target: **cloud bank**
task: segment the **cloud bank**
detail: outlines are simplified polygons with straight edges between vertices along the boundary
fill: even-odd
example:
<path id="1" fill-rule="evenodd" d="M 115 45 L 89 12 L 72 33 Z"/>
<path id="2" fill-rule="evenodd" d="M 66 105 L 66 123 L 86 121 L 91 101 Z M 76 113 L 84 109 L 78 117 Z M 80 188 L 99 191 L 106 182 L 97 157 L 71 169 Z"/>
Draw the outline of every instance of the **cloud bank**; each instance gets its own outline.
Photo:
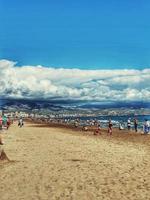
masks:
<path id="1" fill-rule="evenodd" d="M 60 69 L 53 68 L 49 68 L 41 66 L 16 66 L 16 63 L 11 61 L 5 60 L 0 60 L 0 98 L 22 98 L 26 99 L 30 98 L 35 99 L 43 99 L 50 100 L 54 99 L 61 100 L 81 100 L 104 101 L 150 101 L 150 69 L 136 70 L 132 69 L 116 70 L 90 70 L 70 69 L 58 68 Z"/>

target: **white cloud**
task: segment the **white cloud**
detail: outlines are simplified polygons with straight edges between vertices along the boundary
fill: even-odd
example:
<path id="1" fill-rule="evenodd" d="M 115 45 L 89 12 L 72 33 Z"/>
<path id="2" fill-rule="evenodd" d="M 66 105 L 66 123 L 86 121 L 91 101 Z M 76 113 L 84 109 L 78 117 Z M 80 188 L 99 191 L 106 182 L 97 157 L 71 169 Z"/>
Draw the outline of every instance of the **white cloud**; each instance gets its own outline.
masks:
<path id="1" fill-rule="evenodd" d="M 53 98 L 60 99 L 88 100 L 105 101 L 105 100 L 110 101 L 114 100 L 115 101 L 133 100 L 134 101 L 150 101 L 150 69 L 138 70 L 130 70 L 126 69 L 122 70 L 90 70 L 70 69 L 58 68 L 60 69 L 41 67 L 43 66 L 16 66 L 16 63 L 11 61 L 5 60 L 0 60 L 0 96 L 7 98 L 32 98 L 49 99 Z"/>

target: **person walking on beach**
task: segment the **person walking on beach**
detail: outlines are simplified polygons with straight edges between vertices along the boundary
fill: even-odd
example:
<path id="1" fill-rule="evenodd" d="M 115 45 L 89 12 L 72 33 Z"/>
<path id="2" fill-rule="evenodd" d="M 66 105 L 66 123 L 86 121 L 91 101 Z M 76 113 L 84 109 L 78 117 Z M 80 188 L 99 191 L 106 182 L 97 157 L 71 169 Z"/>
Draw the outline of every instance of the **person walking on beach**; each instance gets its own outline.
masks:
<path id="1" fill-rule="evenodd" d="M 111 120 L 110 118 L 108 125 L 108 134 L 111 135 L 112 135 L 112 127 L 113 125 Z"/>
<path id="2" fill-rule="evenodd" d="M 138 130 L 138 121 L 135 117 L 134 120 L 134 127 L 136 133 Z"/>
<path id="3" fill-rule="evenodd" d="M 2 126 L 3 122 L 1 115 L 0 117 L 0 130 L 2 130 Z"/>
<path id="4" fill-rule="evenodd" d="M 24 124 L 23 122 L 23 118 L 21 117 L 20 117 L 18 122 L 18 126 L 21 128 Z"/>
<path id="5" fill-rule="evenodd" d="M 150 125 L 147 119 L 146 118 L 143 126 L 143 131 L 145 135 L 148 134 Z"/>
<path id="6" fill-rule="evenodd" d="M 3 128 L 7 128 L 7 117 L 4 115 L 3 114 L 2 120 L 2 124 Z"/>
<path id="7" fill-rule="evenodd" d="M 7 129 L 10 127 L 11 121 L 9 116 L 7 119 Z"/>
<path id="8" fill-rule="evenodd" d="M 131 128 L 131 119 L 130 117 L 127 121 L 127 125 L 129 132 Z"/>
<path id="9" fill-rule="evenodd" d="M 0 133 L 2 130 L 2 117 L 0 115 Z M 0 134 L 0 145 L 3 145 L 2 139 Z"/>

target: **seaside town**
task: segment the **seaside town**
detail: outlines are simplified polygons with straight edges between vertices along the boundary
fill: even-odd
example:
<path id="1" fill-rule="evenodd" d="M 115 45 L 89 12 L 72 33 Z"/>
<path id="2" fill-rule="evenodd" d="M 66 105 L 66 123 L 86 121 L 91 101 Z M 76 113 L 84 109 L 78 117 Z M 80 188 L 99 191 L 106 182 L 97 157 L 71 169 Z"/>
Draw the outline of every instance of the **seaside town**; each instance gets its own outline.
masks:
<path id="1" fill-rule="evenodd" d="M 53 118 L 58 117 L 58 118 L 71 117 L 86 117 L 109 116 L 127 116 L 146 115 L 150 115 L 150 108 L 137 108 L 137 109 L 130 107 L 132 108 L 123 108 L 125 107 L 117 108 L 99 108 L 101 109 L 95 108 L 80 108 L 76 107 L 66 108 L 61 108 L 57 107 L 57 108 L 52 107 L 52 109 L 49 105 L 49 108 L 35 108 L 29 107 L 25 105 L 21 105 L 23 106 L 4 106 L 4 107 L 0 109 L 0 113 L 5 112 L 5 114 L 12 116 L 18 116 L 20 115 L 24 117 L 34 116 L 35 117 L 41 117 L 41 116 L 45 118 L 49 117 Z"/>

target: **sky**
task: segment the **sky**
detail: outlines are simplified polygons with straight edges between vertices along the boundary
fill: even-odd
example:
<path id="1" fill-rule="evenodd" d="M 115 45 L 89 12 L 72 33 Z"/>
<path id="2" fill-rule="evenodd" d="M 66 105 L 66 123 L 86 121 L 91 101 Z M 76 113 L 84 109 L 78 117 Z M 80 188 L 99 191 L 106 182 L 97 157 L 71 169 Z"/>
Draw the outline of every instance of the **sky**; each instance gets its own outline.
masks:
<path id="1" fill-rule="evenodd" d="M 108 102 L 113 101 L 139 101 L 150 102 L 150 42 L 149 38 L 150 34 L 150 25 L 149 21 L 150 17 L 150 0 L 128 0 L 124 1 L 116 0 L 75 0 L 12 0 L 0 0 L 0 98 L 18 98 L 56 100 L 67 100 Z"/>
<path id="2" fill-rule="evenodd" d="M 149 21 L 150 17 L 150 0 L 128 0 L 124 1 L 116 0 L 60 0 L 4 0 L 0 0 L 0 58 L 17 62 L 20 65 L 38 65 L 49 66 L 57 68 L 61 67 L 68 68 L 91 69 L 142 69 L 150 67 L 150 42 L 149 38 L 150 32 L 150 25 Z"/>
<path id="3" fill-rule="evenodd" d="M 52 68 L 48 68 L 41 66 L 19 66 L 14 62 L 6 60 L 0 60 L 0 94 L 1 98 L 20 99 L 60 100 L 66 101 L 71 100 L 77 101 L 106 102 L 120 102 L 118 101 L 127 102 L 131 101 L 136 102 L 149 102 L 150 96 L 150 69 L 136 70 L 138 69 L 120 69 L 89 70 L 78 69 Z"/>

